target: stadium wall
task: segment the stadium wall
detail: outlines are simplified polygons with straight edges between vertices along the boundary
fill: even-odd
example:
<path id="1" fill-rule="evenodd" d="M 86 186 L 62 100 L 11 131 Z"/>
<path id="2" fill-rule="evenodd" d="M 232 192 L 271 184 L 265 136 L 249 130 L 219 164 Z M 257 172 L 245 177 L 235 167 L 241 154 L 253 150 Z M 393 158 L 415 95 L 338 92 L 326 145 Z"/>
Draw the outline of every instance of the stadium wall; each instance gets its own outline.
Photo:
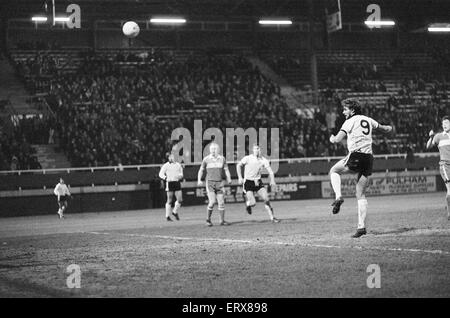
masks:
<path id="1" fill-rule="evenodd" d="M 19 216 L 56 213 L 57 205 L 53 189 L 61 175 L 70 187 L 73 198 L 69 203 L 69 213 L 128 210 L 162 208 L 165 201 L 164 184 L 156 177 L 160 166 L 149 166 L 147 167 L 127 167 L 123 169 L 112 167 L 98 169 L 70 169 L 62 171 L 28 172 L 0 174 L 0 216 Z M 412 162 L 405 162 L 405 158 L 391 158 L 383 160 L 379 157 L 375 162 L 374 173 L 371 179 L 369 195 L 384 195 L 443 191 L 445 187 L 437 170 L 437 158 L 433 157 L 417 158 Z M 298 159 L 281 162 L 277 175 L 277 189 L 270 189 L 271 200 L 295 200 L 319 198 L 329 198 L 333 196 L 327 172 L 337 159 L 331 158 L 322 160 Z M 183 184 L 184 205 L 203 205 L 207 200 L 204 187 L 198 187 L 195 182 L 198 169 L 197 164 L 185 167 L 185 176 L 186 180 Z M 234 183 L 225 187 L 226 202 L 244 202 L 242 187 L 236 183 L 236 174 L 234 164 L 229 164 Z M 344 176 L 342 182 L 344 196 L 354 196 L 354 176 Z"/>

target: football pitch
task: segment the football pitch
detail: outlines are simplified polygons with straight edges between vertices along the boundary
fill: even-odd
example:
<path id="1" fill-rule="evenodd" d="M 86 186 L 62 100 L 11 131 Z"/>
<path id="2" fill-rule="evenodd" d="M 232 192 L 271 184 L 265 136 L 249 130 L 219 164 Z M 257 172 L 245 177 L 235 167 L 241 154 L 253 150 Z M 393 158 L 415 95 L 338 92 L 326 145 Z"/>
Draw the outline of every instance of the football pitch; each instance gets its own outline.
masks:
<path id="1" fill-rule="evenodd" d="M 94 213 L 70 214 L 70 206 L 65 219 L 59 220 L 54 210 L 52 215 L 0 219 L 0 297 L 224 297 L 450 297 L 450 222 L 446 217 L 444 193 L 424 194 L 370 197 L 367 221 L 369 234 L 358 239 L 351 238 L 357 222 L 356 199 L 346 199 L 339 214 L 331 215 L 331 200 L 276 201 L 272 204 L 280 223 L 271 223 L 262 203 L 258 203 L 252 215 L 248 215 L 243 204 L 226 204 L 226 218 L 231 226 L 219 226 L 217 206 L 212 216 L 213 227 L 205 227 L 206 206 L 182 207 L 180 211 L 181 221 L 165 222 L 164 209 Z M 79 269 L 79 288 L 69 288 L 74 273 L 67 268 L 73 264 Z"/>

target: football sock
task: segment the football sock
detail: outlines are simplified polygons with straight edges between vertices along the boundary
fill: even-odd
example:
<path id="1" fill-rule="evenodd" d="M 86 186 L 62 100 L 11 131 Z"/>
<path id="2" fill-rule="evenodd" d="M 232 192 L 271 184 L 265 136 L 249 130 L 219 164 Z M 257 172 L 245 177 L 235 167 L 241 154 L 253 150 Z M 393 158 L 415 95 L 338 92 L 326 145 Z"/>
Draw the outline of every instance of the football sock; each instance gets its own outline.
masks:
<path id="1" fill-rule="evenodd" d="M 173 214 L 177 214 L 178 209 L 181 207 L 181 202 L 180 204 L 177 200 L 175 203 L 175 205 L 173 209 Z"/>
<path id="2" fill-rule="evenodd" d="M 166 213 L 166 217 L 169 217 L 171 213 L 171 205 L 170 203 L 166 203 L 165 205 Z"/>
<path id="3" fill-rule="evenodd" d="M 450 195 L 449 193 L 446 197 L 447 205 L 447 211 L 449 217 L 450 215 Z"/>
<path id="4" fill-rule="evenodd" d="M 270 202 L 266 202 L 265 204 L 265 208 L 267 211 L 271 220 L 273 220 L 274 219 L 273 210 L 270 204 Z"/>
<path id="5" fill-rule="evenodd" d="M 207 208 L 207 220 L 210 220 L 211 218 L 211 217 L 213 210 L 209 208 Z"/>
<path id="6" fill-rule="evenodd" d="M 339 174 L 337 173 L 332 173 L 330 174 L 331 184 L 333 189 L 335 193 L 337 199 L 341 197 L 341 179 Z"/>
<path id="7" fill-rule="evenodd" d="M 365 222 L 367 211 L 368 203 L 366 199 L 359 199 L 358 202 L 358 227 L 356 228 L 360 229 L 365 228 Z"/>
<path id="8" fill-rule="evenodd" d="M 219 210 L 220 220 L 220 222 L 224 222 L 224 220 L 225 210 Z"/>

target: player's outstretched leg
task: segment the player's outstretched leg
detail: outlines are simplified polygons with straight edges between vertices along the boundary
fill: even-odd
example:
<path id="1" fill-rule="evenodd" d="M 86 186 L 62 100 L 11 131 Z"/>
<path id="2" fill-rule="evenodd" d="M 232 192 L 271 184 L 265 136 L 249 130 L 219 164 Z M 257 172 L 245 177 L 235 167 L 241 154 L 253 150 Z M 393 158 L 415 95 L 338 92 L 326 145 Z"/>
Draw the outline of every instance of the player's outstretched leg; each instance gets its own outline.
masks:
<path id="1" fill-rule="evenodd" d="M 342 197 L 341 192 L 341 179 L 340 174 L 341 174 L 347 170 L 347 168 L 345 165 L 345 159 L 338 161 L 330 170 L 329 174 L 332 187 L 335 194 L 335 200 L 332 204 L 332 213 L 335 214 L 339 213 L 341 205 L 343 204 L 344 200 Z"/>
<path id="2" fill-rule="evenodd" d="M 273 223 L 278 223 L 281 221 L 275 217 L 274 216 L 273 208 L 272 207 L 270 201 L 265 201 L 265 208 L 268 213 L 270 218 Z"/>
<path id="3" fill-rule="evenodd" d="M 355 238 L 359 238 L 363 235 L 367 234 L 366 227 L 366 220 L 368 203 L 365 194 L 369 181 L 367 177 L 361 176 L 358 181 L 356 187 L 356 195 L 358 206 L 358 222 L 357 229 L 356 233 L 351 237 Z"/>
<path id="4" fill-rule="evenodd" d="M 259 196 L 261 197 L 264 202 L 264 204 L 265 208 L 269 215 L 270 220 L 274 223 L 278 223 L 279 221 L 278 219 L 274 217 L 274 214 L 273 209 L 271 205 L 267 191 L 265 188 L 261 188 L 258 192 Z"/>

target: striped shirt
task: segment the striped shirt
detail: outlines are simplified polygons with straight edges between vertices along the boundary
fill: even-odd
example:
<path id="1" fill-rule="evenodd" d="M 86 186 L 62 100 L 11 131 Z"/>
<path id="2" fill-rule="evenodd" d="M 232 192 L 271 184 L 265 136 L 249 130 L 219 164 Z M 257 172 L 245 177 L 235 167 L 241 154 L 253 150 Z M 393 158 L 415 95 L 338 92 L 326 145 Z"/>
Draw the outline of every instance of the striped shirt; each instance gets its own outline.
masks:
<path id="1" fill-rule="evenodd" d="M 167 182 L 180 181 L 183 177 L 183 169 L 180 163 L 176 162 L 170 163 L 172 162 L 166 162 L 161 168 L 159 173 L 159 177 L 164 180 L 169 181 Z"/>
<path id="2" fill-rule="evenodd" d="M 206 168 L 206 180 L 209 181 L 221 181 L 225 178 L 223 178 L 223 174 L 224 170 L 228 168 L 225 157 L 221 155 L 217 155 L 216 157 L 210 154 L 204 158 L 201 164 L 201 168 L 205 170 Z"/>
<path id="3" fill-rule="evenodd" d="M 437 145 L 440 153 L 440 164 L 444 164 L 445 163 L 450 164 L 450 133 L 442 132 L 435 135 L 432 142 L 433 144 Z"/>
<path id="4" fill-rule="evenodd" d="M 55 188 L 54 190 L 54 194 L 57 195 L 63 196 L 66 195 L 70 195 L 70 193 L 68 187 L 67 188 L 66 184 L 58 183 Z"/>

